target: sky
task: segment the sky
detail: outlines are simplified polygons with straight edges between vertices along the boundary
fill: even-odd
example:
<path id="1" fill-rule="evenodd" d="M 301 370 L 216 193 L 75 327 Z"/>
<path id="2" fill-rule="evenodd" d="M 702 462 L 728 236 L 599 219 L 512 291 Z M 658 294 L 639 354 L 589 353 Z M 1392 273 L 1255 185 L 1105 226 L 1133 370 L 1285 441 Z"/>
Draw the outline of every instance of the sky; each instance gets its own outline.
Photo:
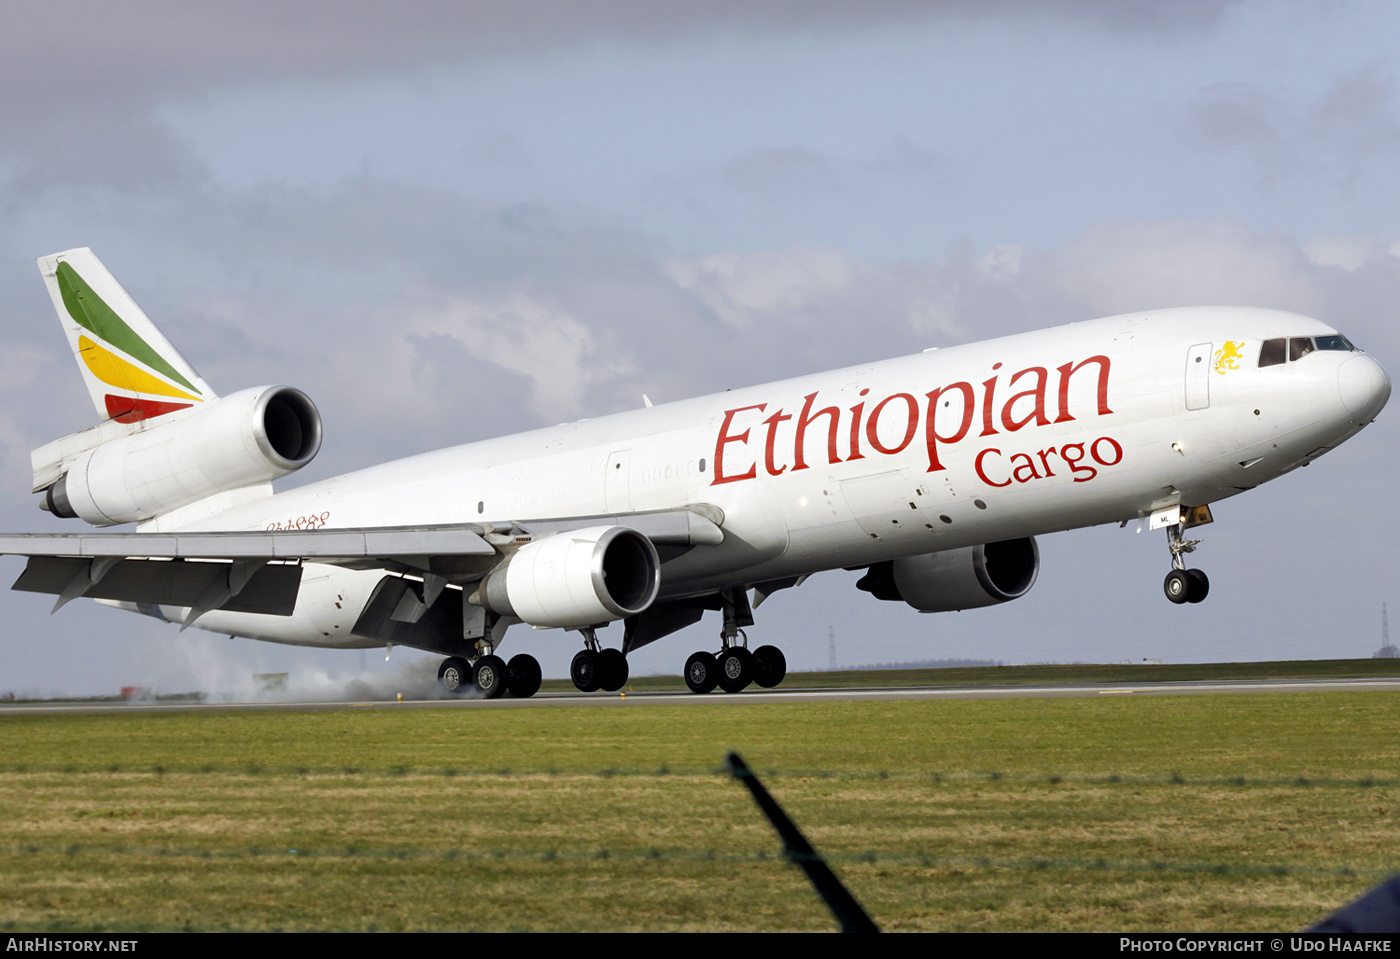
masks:
<path id="1" fill-rule="evenodd" d="M 1330 322 L 1393 372 L 1400 370 L 1400 62 L 1400 6 L 1372 0 L 1314 2 L 1061 0 L 651 3 L 636 1 L 104 3 L 78 0 L 58 15 L 32 6 L 8 13 L 0 42 L 0 427 L 0 527 L 13 531 L 69 530 L 30 495 L 29 451 L 94 420 L 35 265 L 37 256 L 89 245 L 217 391 L 281 382 L 306 390 L 323 412 L 326 439 L 318 459 L 280 489 L 404 455 L 657 402 L 1131 310 L 1232 303 L 1295 310 Z M 1110 526 L 1041 537 L 1041 579 L 1027 597 L 992 609 L 926 616 L 855 590 L 856 573 L 826 572 L 764 604 L 749 639 L 781 645 L 792 669 L 972 656 L 1005 662 L 1227 661 L 1370 656 L 1380 645 L 1381 606 L 1395 598 L 1397 410 L 1306 469 L 1218 505 L 1193 562 L 1211 574 L 1212 594 L 1201 606 L 1171 607 L 1160 593 L 1169 558 L 1163 537 Z M 296 695 L 353 696 L 430 688 L 438 658 L 412 651 L 316 652 L 214 636 L 79 602 L 50 617 L 44 596 L 3 593 L 0 695 L 93 695 L 127 685 L 245 695 L 255 673 L 287 671 Z M 691 651 L 716 644 L 714 617 L 633 655 L 633 672 L 677 672 Z M 556 631 L 506 639 L 505 655 L 534 645 L 548 675 L 564 675 L 577 637 Z M 23 560 L 5 558 L 0 578 L 18 576 Z"/>

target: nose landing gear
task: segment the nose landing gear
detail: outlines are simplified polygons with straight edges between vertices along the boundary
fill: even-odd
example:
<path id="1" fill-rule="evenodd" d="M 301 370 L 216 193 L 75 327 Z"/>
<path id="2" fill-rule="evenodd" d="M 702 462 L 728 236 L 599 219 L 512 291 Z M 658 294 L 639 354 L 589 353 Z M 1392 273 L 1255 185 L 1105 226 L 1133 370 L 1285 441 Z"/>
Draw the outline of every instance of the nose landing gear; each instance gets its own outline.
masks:
<path id="1" fill-rule="evenodd" d="M 1209 580 L 1205 573 L 1198 569 L 1175 569 L 1166 575 L 1164 583 L 1164 591 L 1168 600 L 1175 604 L 1190 603 L 1198 603 L 1205 599 L 1209 591 Z"/>

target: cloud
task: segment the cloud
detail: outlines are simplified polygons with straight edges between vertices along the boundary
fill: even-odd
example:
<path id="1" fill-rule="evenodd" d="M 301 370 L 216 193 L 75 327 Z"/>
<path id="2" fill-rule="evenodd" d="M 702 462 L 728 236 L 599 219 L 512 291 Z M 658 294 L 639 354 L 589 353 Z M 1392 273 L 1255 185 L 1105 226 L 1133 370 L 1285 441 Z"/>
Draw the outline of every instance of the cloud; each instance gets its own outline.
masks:
<path id="1" fill-rule="evenodd" d="M 1063 304 L 1062 309 L 1082 311 L 1084 317 L 1177 306 L 1231 304 L 1272 307 L 1312 313 L 1323 305 L 1315 271 L 1309 270 L 1309 259 L 1296 243 L 1280 235 L 1261 234 L 1234 222 L 1147 221 L 1100 225 L 1055 251 L 1036 258 L 1023 271 L 1031 297 L 1040 294 Z"/>
<path id="2" fill-rule="evenodd" d="M 855 6 L 842 0 L 719 0 L 701 5 L 657 4 L 643 0 L 479 0 L 467 4 L 448 0 L 309 0 L 296 4 L 249 0 L 236 4 L 184 4 L 167 0 L 140 0 L 122 5 L 76 0 L 60 12 L 29 5 L 9 11 L 0 45 L 0 76 L 45 77 L 51 90 L 84 84 L 95 78 L 126 75 L 137 85 L 174 73 L 212 79 L 275 77 L 340 68 L 359 72 L 502 52 L 520 52 L 607 39 L 662 41 L 723 31 L 769 34 L 806 30 L 829 31 L 940 19 L 993 19 L 1050 18 L 1096 22 L 1118 29 L 1174 32 L 1210 27 L 1238 0 L 1180 0 L 1171 4 L 1115 0 L 947 0 L 933 4 L 917 0 L 872 0 Z M 30 86 L 11 95 L 39 93 Z"/>
<path id="3" fill-rule="evenodd" d="M 765 318 L 781 318 L 793 323 L 800 322 L 803 309 L 815 301 L 825 300 L 850 286 L 860 265 L 856 258 L 836 250 L 790 250 L 744 256 L 733 251 L 685 261 L 673 261 L 665 265 L 664 270 L 678 285 L 694 294 L 725 323 L 735 327 L 748 328 Z"/>
<path id="4" fill-rule="evenodd" d="M 1380 258 L 1397 255 L 1400 250 L 1400 243 L 1388 244 L 1376 237 L 1367 235 L 1358 236 L 1329 234 L 1319 234 L 1304 241 L 1300 246 L 1310 262 L 1319 266 L 1334 267 L 1353 272 Z"/>
<path id="5" fill-rule="evenodd" d="M 718 0 L 705 4 L 660 4 L 639 0 L 479 0 L 467 4 L 448 0 L 310 0 L 294 4 L 255 0 L 239 3 L 182 4 L 168 0 L 138 0 L 122 4 L 77 0 L 58 11 L 30 3 L 7 11 L 0 42 L 0 120 L 8 136 L 0 155 L 0 176 L 12 176 L 16 157 L 21 171 L 59 178 L 67 168 L 87 169 L 105 178 L 159 177 L 164 131 L 149 119 L 158 104 L 232 89 L 291 83 L 340 83 L 357 78 L 424 78 L 426 70 L 503 58 L 549 57 L 561 50 L 615 43 L 641 49 L 699 43 L 730 43 L 809 35 L 824 39 L 945 22 L 1069 23 L 1149 35 L 1210 31 L 1239 0 L 1180 0 L 1171 4 L 1109 0 L 948 0 L 874 0 L 856 5 L 840 0 Z M 521 146 L 507 136 L 484 146 L 486 157 L 507 161 L 521 156 Z"/>
<path id="6" fill-rule="evenodd" d="M 956 243 L 940 257 L 872 263 L 841 251 L 800 249 L 743 254 L 731 252 L 665 264 L 666 274 L 730 326 L 748 333 L 768 326 L 875 329 L 892 338 L 913 333 L 947 343 L 1031 324 L 1044 325 L 1118 313 L 1183 305 L 1241 303 L 1310 311 L 1322 305 L 1314 256 L 1285 237 L 1258 233 L 1233 222 L 1135 221 L 1100 225 L 1054 250 L 1033 253 L 1016 244 L 1002 244 L 982 252 L 969 242 Z"/>
<path id="7" fill-rule="evenodd" d="M 1245 155 L 1256 165 L 1267 188 L 1279 177 L 1327 175 L 1344 186 L 1354 180 L 1368 161 L 1378 158 L 1392 162 L 1400 148 L 1400 121 L 1393 78 L 1374 66 L 1367 66 L 1341 76 L 1310 97 L 1303 98 L 1252 82 L 1228 81 L 1207 84 L 1185 108 L 1189 137 L 1212 147 Z"/>
<path id="8" fill-rule="evenodd" d="M 612 379 L 629 372 L 624 357 L 606 355 L 597 350 L 590 330 L 569 312 L 520 294 L 491 301 L 452 300 L 443 309 L 411 318 L 406 325 L 411 340 L 420 345 L 433 344 L 445 337 L 455 342 L 474 361 L 460 372 L 467 379 L 481 366 L 494 366 L 529 380 L 529 402 L 538 416 L 550 421 L 573 420 L 585 413 L 588 388 L 593 381 Z"/>
<path id="9" fill-rule="evenodd" d="M 744 191 L 767 192 L 778 190 L 790 190 L 809 196 L 813 193 L 825 193 L 838 188 L 839 182 L 831 160 L 815 151 L 798 147 L 782 147 L 753 151 L 729 163 L 723 171 L 723 178 L 729 184 Z"/>
<path id="10" fill-rule="evenodd" d="M 835 365 L 1115 314 L 1191 305 L 1249 305 L 1303 312 L 1343 326 L 1359 343 L 1400 344 L 1400 333 L 1381 321 L 1400 294 L 1400 246 L 1373 236 L 1320 235 L 1301 241 L 1229 221 L 1143 221 L 1100 224 L 1054 249 L 1035 252 L 1010 243 L 979 251 L 971 242 L 957 243 L 938 257 L 874 263 L 837 250 L 789 250 L 743 254 L 732 252 L 663 264 L 667 275 L 721 321 L 727 338 L 772 346 L 770 376 L 814 371 Z M 791 369 L 794 354 L 810 363 L 807 369 Z M 666 362 L 656 355 L 645 362 Z"/>

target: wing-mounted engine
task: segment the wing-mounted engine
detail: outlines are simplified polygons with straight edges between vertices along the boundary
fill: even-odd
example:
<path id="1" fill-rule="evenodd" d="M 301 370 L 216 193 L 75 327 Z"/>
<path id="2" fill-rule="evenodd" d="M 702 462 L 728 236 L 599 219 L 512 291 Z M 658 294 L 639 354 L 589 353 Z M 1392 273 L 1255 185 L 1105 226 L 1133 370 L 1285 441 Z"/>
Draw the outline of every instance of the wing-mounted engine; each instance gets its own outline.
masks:
<path id="1" fill-rule="evenodd" d="M 1039 552 L 1033 537 L 1017 539 L 910 557 L 874 564 L 856 586 L 882 600 L 903 601 L 922 612 L 940 612 L 977 608 L 1001 603 L 1021 597 L 1034 585 L 1039 569 Z"/>
<path id="2" fill-rule="evenodd" d="M 61 475 L 47 487 L 45 507 L 59 517 L 82 519 L 96 527 L 147 520 L 214 495 L 265 483 L 296 471 L 311 461 L 319 450 L 322 437 L 321 419 L 313 402 L 302 391 L 282 386 L 266 386 L 241 391 L 209 402 L 196 409 L 147 421 L 143 428 L 110 440 L 98 429 L 89 432 L 93 441 L 83 442 L 84 434 L 76 434 L 34 452 L 36 483 L 58 471 Z"/>
<path id="3" fill-rule="evenodd" d="M 471 600 L 499 615 L 514 617 L 532 626 L 572 628 L 592 626 L 639 614 L 654 602 L 660 586 L 660 559 L 650 538 L 638 531 L 624 526 L 598 526 L 555 534 L 527 543 L 483 579 Z"/>

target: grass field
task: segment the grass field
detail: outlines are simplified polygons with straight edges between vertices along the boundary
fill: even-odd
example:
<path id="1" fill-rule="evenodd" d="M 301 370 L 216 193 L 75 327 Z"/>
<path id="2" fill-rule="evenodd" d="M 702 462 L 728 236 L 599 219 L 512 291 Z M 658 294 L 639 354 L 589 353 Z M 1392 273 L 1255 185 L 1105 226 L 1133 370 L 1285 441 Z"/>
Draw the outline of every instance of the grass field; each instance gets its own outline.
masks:
<path id="1" fill-rule="evenodd" d="M 896 930 L 1291 930 L 1311 923 L 1395 870 L 1400 848 L 1400 702 L 1389 692 L 1290 695 L 767 705 L 622 703 L 610 708 L 379 710 L 5 717 L 0 722 L 0 921 L 7 929 L 664 930 L 826 930 L 833 923 L 798 872 L 781 861 L 775 837 L 742 788 L 718 770 L 727 748 L 741 752 L 884 929 Z"/>

